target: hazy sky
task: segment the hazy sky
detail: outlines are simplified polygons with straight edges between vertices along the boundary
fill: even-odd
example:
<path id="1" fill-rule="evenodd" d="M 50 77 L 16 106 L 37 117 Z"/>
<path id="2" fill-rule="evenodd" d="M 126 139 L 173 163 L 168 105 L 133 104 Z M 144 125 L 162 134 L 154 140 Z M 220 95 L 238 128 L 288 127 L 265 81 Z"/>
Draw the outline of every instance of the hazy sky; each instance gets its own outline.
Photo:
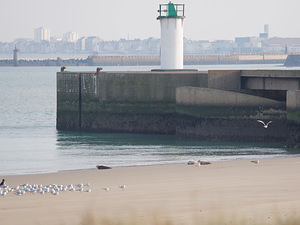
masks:
<path id="1" fill-rule="evenodd" d="M 121 38 L 137 38 L 160 37 L 160 25 L 156 18 L 158 14 L 157 10 L 160 3 L 168 3 L 168 0 L 49 0 L 0 0 L 1 5 L 0 10 L 0 41 L 5 42 L 10 42 L 18 38 L 34 38 L 34 29 L 43 26 L 49 28 L 52 36 L 61 37 L 63 33 L 71 31 L 77 32 L 80 36 L 98 36 L 105 40 L 118 40 Z M 180 1 L 174 0 L 173 3 L 185 3 L 185 8 L 184 37 L 195 40 L 234 40 L 234 37 L 255 36 L 263 32 L 264 24 L 269 24 L 269 29 L 270 37 L 300 37 L 300 0 L 200 0 L 190 0 Z"/>

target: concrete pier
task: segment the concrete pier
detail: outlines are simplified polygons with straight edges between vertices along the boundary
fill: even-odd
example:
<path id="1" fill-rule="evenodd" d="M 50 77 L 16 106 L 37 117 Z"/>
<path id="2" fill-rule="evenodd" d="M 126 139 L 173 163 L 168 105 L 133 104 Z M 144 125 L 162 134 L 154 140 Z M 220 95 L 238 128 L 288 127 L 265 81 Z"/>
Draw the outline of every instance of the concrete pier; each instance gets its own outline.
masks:
<path id="1" fill-rule="evenodd" d="M 162 70 L 135 72 L 103 72 L 98 70 L 98 72 L 73 72 L 63 71 L 57 73 L 57 130 L 77 130 L 97 132 L 122 132 L 168 134 L 175 134 L 179 138 L 191 138 L 201 140 L 259 141 L 272 142 L 286 142 L 289 147 L 300 147 L 300 71 L 274 70 L 270 71 L 262 70 L 220 70 L 216 71 Z M 257 120 L 273 121 L 266 130 Z"/>
<path id="2" fill-rule="evenodd" d="M 191 71 L 168 71 L 160 72 L 156 71 L 142 72 L 101 72 L 97 73 L 87 72 L 64 72 L 57 73 L 57 129 L 62 130 L 78 130 L 100 132 L 125 132 L 148 133 L 175 134 L 175 125 L 176 113 L 175 106 L 176 102 L 175 93 L 176 87 L 183 86 L 207 86 L 207 72 Z"/>
<path id="3" fill-rule="evenodd" d="M 190 138 L 204 140 L 218 140 L 266 142 L 285 142 L 287 137 L 286 135 L 287 131 L 285 107 L 285 103 L 266 98 L 235 92 L 206 88 L 184 87 L 176 88 L 177 117 L 176 130 L 176 134 L 178 138 Z M 262 124 L 257 122 L 257 120 L 263 120 L 267 122 L 271 120 L 273 121 L 268 129 L 263 128 Z"/>
<path id="4" fill-rule="evenodd" d="M 287 94 L 287 116 L 288 130 L 288 134 L 287 143 L 289 147 L 300 148 L 300 90 L 295 90 L 297 91 L 288 91 Z"/>

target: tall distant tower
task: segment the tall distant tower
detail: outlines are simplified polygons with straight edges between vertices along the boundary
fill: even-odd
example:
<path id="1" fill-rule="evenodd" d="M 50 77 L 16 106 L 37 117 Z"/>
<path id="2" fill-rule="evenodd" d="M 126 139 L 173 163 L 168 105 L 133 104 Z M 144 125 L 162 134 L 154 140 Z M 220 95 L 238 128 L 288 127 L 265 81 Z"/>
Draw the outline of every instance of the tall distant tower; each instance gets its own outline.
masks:
<path id="1" fill-rule="evenodd" d="M 40 27 L 34 30 L 34 40 L 37 42 L 46 41 L 50 41 L 50 30 L 44 27 Z"/>
<path id="2" fill-rule="evenodd" d="M 184 4 L 174 4 L 170 2 L 167 4 L 160 4 L 158 12 L 160 13 L 156 20 L 160 20 L 161 28 L 161 69 L 183 69 L 183 22 L 185 17 L 184 12 Z"/>
<path id="3" fill-rule="evenodd" d="M 270 25 L 266 24 L 264 26 L 264 33 L 269 33 L 269 26 Z"/>
<path id="4" fill-rule="evenodd" d="M 266 24 L 264 26 L 264 32 L 266 35 L 268 39 L 269 37 L 269 26 L 270 25 Z"/>
<path id="5" fill-rule="evenodd" d="M 17 47 L 15 43 L 15 47 L 13 51 L 13 58 L 14 66 L 18 66 L 18 52 L 21 50 L 17 49 Z"/>

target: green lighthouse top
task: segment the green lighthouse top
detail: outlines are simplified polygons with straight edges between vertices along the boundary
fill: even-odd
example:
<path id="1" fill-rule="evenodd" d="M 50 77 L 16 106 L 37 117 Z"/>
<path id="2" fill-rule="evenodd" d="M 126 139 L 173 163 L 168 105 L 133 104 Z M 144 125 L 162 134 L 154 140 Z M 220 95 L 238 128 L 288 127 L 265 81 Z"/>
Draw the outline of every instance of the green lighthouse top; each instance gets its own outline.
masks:
<path id="1" fill-rule="evenodd" d="M 167 4 L 160 4 L 158 12 L 159 12 L 159 16 L 157 17 L 158 21 L 159 19 L 168 18 L 185 18 L 184 13 L 184 4 L 174 4 L 170 2 Z"/>

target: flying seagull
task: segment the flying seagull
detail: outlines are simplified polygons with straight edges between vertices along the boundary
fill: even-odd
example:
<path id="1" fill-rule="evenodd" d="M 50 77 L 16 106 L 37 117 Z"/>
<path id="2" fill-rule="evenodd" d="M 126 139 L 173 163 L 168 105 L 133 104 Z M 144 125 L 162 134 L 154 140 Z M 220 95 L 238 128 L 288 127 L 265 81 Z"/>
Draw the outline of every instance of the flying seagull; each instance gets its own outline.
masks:
<path id="1" fill-rule="evenodd" d="M 262 120 L 257 120 L 257 122 L 262 123 L 264 128 L 268 128 L 268 125 L 273 121 L 269 121 L 266 125 Z"/>

